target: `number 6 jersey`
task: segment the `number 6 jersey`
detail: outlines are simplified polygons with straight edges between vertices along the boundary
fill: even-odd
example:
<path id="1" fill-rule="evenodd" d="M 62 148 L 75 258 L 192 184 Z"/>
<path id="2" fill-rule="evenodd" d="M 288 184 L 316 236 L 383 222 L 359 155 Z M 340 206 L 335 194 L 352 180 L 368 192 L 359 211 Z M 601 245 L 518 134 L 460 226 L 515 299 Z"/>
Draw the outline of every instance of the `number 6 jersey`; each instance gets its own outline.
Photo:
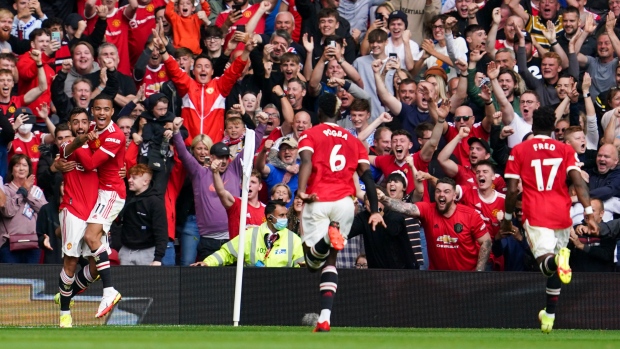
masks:
<path id="1" fill-rule="evenodd" d="M 306 192 L 310 194 L 315 193 L 318 197 L 318 201 L 325 202 L 337 201 L 348 196 L 354 196 L 356 191 L 353 180 L 353 176 L 359 163 L 369 163 L 367 151 L 361 142 L 349 132 L 336 124 L 328 123 L 323 123 L 304 131 L 299 140 L 299 152 L 307 150 L 312 152 L 312 172 L 309 178 Z"/>
<path id="2" fill-rule="evenodd" d="M 529 225 L 537 227 L 543 227 L 551 229 L 564 229 L 573 225 L 570 215 L 571 199 L 568 191 L 567 182 L 568 172 L 572 170 L 580 171 L 577 155 L 571 146 L 544 136 L 539 136 L 517 145 L 512 150 L 508 160 L 505 172 L 505 178 L 521 179 L 523 188 L 523 221 L 528 220 Z"/>

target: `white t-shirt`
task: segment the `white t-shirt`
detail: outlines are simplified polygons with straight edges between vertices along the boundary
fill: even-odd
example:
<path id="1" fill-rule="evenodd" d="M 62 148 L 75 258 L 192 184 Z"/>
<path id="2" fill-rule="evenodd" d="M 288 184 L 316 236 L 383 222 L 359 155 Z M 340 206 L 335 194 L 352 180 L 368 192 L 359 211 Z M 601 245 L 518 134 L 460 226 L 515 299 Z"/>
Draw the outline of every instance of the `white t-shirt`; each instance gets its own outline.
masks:
<path id="1" fill-rule="evenodd" d="M 528 124 L 525 120 L 515 113 L 514 113 L 512 122 L 506 126 L 513 127 L 514 133 L 508 137 L 508 147 L 512 148 L 521 143 L 524 136 L 532 130 L 532 125 Z"/>
<path id="2" fill-rule="evenodd" d="M 396 53 L 400 59 L 401 63 L 401 68 L 406 70 L 405 55 L 405 48 L 404 43 L 397 47 L 393 45 L 392 38 L 390 37 L 385 48 L 385 52 L 388 57 L 390 53 Z M 410 39 L 410 47 L 411 53 L 414 58 L 419 54 L 419 47 L 417 43 Z"/>
<path id="3" fill-rule="evenodd" d="M 604 114 L 601 120 L 601 125 L 604 131 L 607 127 L 611 120 L 614 115 L 615 109 L 612 109 Z M 616 127 L 614 135 L 616 137 L 620 136 L 620 122 L 616 122 Z"/>
<path id="4" fill-rule="evenodd" d="M 454 50 L 456 59 L 460 59 L 466 62 L 468 61 L 467 56 L 468 51 L 466 42 L 463 38 L 459 37 L 454 40 Z M 428 69 L 435 66 L 441 66 L 435 56 L 431 56 L 425 60 L 425 64 Z M 438 53 L 448 56 L 447 46 L 441 47 L 438 42 L 435 47 Z M 453 78 L 457 76 L 456 68 L 451 67 L 449 73 L 447 73 L 448 81 Z"/>

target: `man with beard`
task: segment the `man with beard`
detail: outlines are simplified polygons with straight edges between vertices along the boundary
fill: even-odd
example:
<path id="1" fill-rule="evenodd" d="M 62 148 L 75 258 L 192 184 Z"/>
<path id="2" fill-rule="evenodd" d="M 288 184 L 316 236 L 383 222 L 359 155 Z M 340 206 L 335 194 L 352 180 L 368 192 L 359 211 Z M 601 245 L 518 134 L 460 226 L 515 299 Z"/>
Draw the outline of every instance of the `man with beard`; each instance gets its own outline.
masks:
<path id="1" fill-rule="evenodd" d="M 459 128 L 458 135 L 451 140 L 442 150 L 439 154 L 437 159 L 443 170 L 448 177 L 454 178 L 457 184 L 463 186 L 475 186 L 475 180 L 476 176 L 475 167 L 479 161 L 488 160 L 491 155 L 491 150 L 487 141 L 475 136 L 470 136 L 470 128 L 466 126 Z M 460 165 L 453 161 L 450 157 L 456 147 L 466 143 L 469 147 L 467 163 Z M 506 185 L 504 180 L 499 174 L 495 174 L 493 181 L 493 188 L 502 193 L 506 191 Z"/>
<path id="2" fill-rule="evenodd" d="M 531 132 L 532 118 L 533 111 L 537 109 L 540 105 L 537 95 L 532 91 L 524 91 L 520 98 L 515 98 L 515 93 L 517 89 L 514 78 L 516 78 L 515 73 L 504 68 L 499 69 L 495 62 L 491 62 L 487 69 L 487 75 L 491 81 L 492 87 L 495 92 L 494 95 L 499 105 L 502 116 L 502 120 L 503 124 L 510 127 L 514 131 L 508 138 L 508 146 L 512 148 L 516 145 L 522 142 L 524 136 Z M 521 112 L 521 116 L 515 112 L 515 107 Z"/>
<path id="3" fill-rule="evenodd" d="M 620 56 L 620 41 L 614 30 L 616 19 L 614 15 L 610 13 L 607 17 L 605 29 L 605 32 L 598 35 L 596 48 L 597 52 L 597 57 L 588 56 L 578 53 L 577 56 L 580 68 L 584 68 L 590 75 L 592 79 L 591 93 L 592 98 L 596 98 L 599 94 L 616 86 L 615 75 L 616 68 L 618 67 L 618 58 L 614 58 L 614 53 Z M 588 17 L 584 32 L 577 38 L 574 49 L 576 53 L 580 48 L 582 42 L 594 27 L 591 17 Z"/>
<path id="4" fill-rule="evenodd" d="M 443 178 L 438 180 L 435 192 L 435 203 L 419 202 L 414 204 L 408 203 L 385 196 L 382 192 L 377 191 L 379 201 L 386 207 L 411 217 L 420 218 L 428 242 L 429 270 L 484 271 L 491 251 L 492 242 L 487 227 L 480 216 L 474 209 L 455 202 L 456 196 L 456 184 L 451 178 Z"/>
<path id="5" fill-rule="evenodd" d="M 443 127 L 444 136 L 446 141 L 450 142 L 458 136 L 461 128 L 468 128 L 469 131 L 466 135 L 465 141 L 458 143 L 458 146 L 454 150 L 454 155 L 461 165 L 466 166 L 470 166 L 470 151 L 471 149 L 468 142 L 468 138 L 472 137 L 484 140 L 486 142 L 488 142 L 493 121 L 498 114 L 494 113 L 489 114 L 487 109 L 487 116 L 480 122 L 475 124 L 475 118 L 473 114 L 473 110 L 467 106 L 461 106 L 455 109 L 454 124 L 444 124 Z"/>
<path id="6" fill-rule="evenodd" d="M 563 21 L 564 34 L 556 36 L 559 44 L 565 52 L 569 52 L 569 43 L 574 36 L 579 32 L 583 22 L 580 19 L 579 9 L 569 5 L 564 11 L 562 15 Z M 585 40 L 580 49 L 580 53 L 586 56 L 594 56 L 597 51 L 597 41 L 588 33 Z M 586 18 L 586 23 L 588 22 Z"/>
<path id="7" fill-rule="evenodd" d="M 134 67 L 134 71 L 133 75 L 136 82 L 145 87 L 145 97 L 148 97 L 153 94 L 160 92 L 162 85 L 166 82 L 170 80 L 163 63 L 162 52 L 168 52 L 164 48 L 161 52 L 157 50 L 152 38 L 150 38 L 140 57 Z M 167 43 L 163 43 L 164 47 L 167 46 Z"/>
<path id="8" fill-rule="evenodd" d="M 5 52 L 12 52 L 12 48 L 9 42 L 11 35 L 12 26 L 14 17 L 12 13 L 7 9 L 2 8 L 0 11 L 0 51 Z"/>
<path id="9" fill-rule="evenodd" d="M 274 186 L 283 183 L 288 185 L 292 192 L 296 192 L 298 185 L 298 174 L 289 172 L 285 169 L 279 168 L 270 163 L 268 165 L 266 162 L 267 155 L 274 144 L 272 140 L 267 140 L 262 150 L 256 159 L 255 164 L 255 168 L 261 175 L 262 180 L 267 184 L 267 191 L 270 192 Z M 288 166 L 299 166 L 300 163 L 297 157 L 298 149 L 297 141 L 291 137 L 285 137 L 281 141 L 277 150 L 277 156 L 284 165 Z M 289 206 L 294 202 L 291 200 L 287 206 Z"/>
<path id="10" fill-rule="evenodd" d="M 488 34 L 486 47 L 488 52 L 493 56 L 496 56 L 498 50 L 505 48 L 513 51 L 517 42 L 514 41 L 515 37 L 515 31 L 520 30 L 520 31 L 524 30 L 525 24 L 519 16 L 514 15 L 507 18 L 503 30 L 505 39 L 503 40 L 497 39 L 499 26 L 501 21 L 501 9 L 497 7 L 493 14 L 493 24 Z"/>

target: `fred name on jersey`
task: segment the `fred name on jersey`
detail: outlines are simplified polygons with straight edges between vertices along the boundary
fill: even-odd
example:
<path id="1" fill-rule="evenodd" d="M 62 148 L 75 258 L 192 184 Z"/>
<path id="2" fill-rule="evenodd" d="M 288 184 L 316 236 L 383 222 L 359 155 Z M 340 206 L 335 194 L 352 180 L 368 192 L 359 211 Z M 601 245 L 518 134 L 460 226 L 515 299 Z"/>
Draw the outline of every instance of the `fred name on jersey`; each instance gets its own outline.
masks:
<path id="1" fill-rule="evenodd" d="M 542 142 L 540 143 L 534 143 L 533 146 L 534 151 L 542 150 L 546 150 L 555 151 L 555 145 L 551 143 Z"/>

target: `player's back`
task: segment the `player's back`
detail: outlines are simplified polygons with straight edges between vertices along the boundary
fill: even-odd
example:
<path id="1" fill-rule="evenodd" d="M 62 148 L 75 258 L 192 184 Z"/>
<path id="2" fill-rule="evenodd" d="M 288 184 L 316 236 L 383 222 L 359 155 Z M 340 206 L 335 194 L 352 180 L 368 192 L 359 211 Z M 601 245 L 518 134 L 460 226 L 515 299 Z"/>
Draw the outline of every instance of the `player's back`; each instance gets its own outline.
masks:
<path id="1" fill-rule="evenodd" d="M 567 182 L 568 172 L 574 169 L 579 171 L 577 155 L 571 146 L 547 137 L 538 136 L 514 147 L 508 160 L 505 174 L 505 178 L 521 178 L 523 189 L 523 219 L 528 220 L 530 225 L 555 229 L 563 229 L 569 227 L 572 223 L 570 215 L 571 200 L 568 191 Z"/>
<path id="2" fill-rule="evenodd" d="M 336 201 L 348 196 L 355 195 L 355 186 L 352 178 L 360 162 L 368 162 L 368 155 L 363 145 L 356 137 L 340 126 L 329 123 L 323 123 L 304 132 L 299 140 L 299 151 L 309 150 L 313 152 L 312 161 L 312 173 L 308 181 L 307 193 L 316 193 L 319 201 Z"/>
<path id="3" fill-rule="evenodd" d="M 93 142 L 90 142 L 91 149 L 96 151 L 98 148 L 110 156 L 107 160 L 97 167 L 99 179 L 99 188 L 103 190 L 114 191 L 118 193 L 121 198 L 126 198 L 126 193 L 124 180 L 120 177 L 119 172 L 124 167 L 125 149 L 125 135 L 115 123 L 111 121 L 107 128 L 99 132 L 99 138 Z"/>

